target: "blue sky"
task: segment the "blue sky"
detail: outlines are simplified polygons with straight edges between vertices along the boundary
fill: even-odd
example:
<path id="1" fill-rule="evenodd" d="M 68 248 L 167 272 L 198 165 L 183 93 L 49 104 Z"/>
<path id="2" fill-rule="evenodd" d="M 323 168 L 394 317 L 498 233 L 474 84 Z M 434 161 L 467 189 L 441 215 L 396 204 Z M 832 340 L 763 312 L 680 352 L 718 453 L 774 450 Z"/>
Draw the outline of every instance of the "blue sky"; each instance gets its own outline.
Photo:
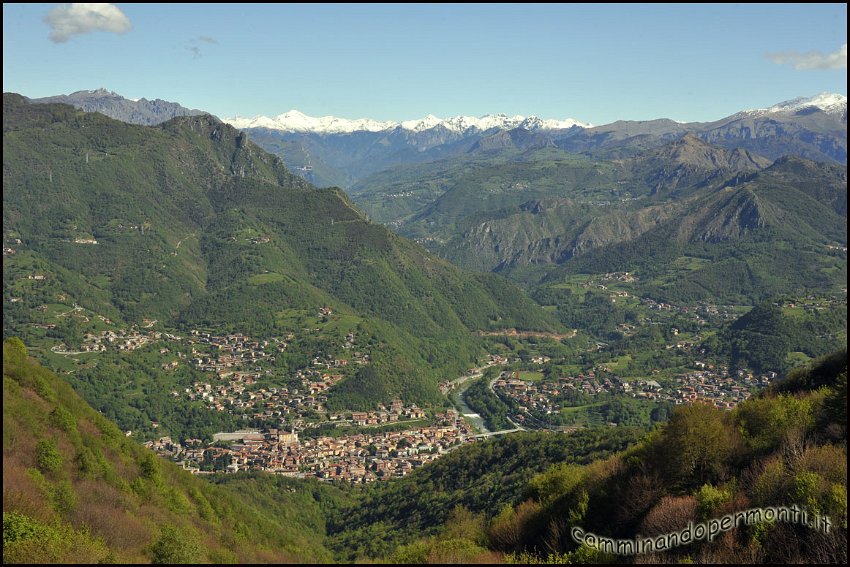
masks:
<path id="1" fill-rule="evenodd" d="M 3 90 L 39 97 L 105 87 L 129 98 L 160 98 L 223 116 L 275 115 L 294 108 L 311 115 L 402 120 L 433 114 L 442 117 L 500 112 L 562 119 L 570 117 L 600 125 L 619 119 L 641 120 L 664 117 L 688 121 L 715 120 L 743 109 L 765 107 L 787 99 L 828 91 L 846 94 L 846 4 L 692 5 L 245 5 L 115 4 L 94 14 L 57 4 L 3 4 Z"/>

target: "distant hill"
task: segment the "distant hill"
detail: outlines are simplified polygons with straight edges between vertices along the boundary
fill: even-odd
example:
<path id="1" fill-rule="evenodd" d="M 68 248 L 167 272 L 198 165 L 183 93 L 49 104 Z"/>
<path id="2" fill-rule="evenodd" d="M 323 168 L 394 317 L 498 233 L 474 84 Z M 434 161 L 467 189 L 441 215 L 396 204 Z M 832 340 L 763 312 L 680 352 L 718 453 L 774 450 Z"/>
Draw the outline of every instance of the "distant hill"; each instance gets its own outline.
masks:
<path id="1" fill-rule="evenodd" d="M 740 147 L 763 155 L 773 160 L 788 155 L 795 156 L 817 161 L 847 163 L 847 107 L 846 96 L 825 94 L 807 99 L 799 99 L 778 104 L 768 109 L 741 112 L 721 120 L 702 125 L 698 132 L 699 137 L 708 142 L 726 147 Z"/>
<path id="2" fill-rule="evenodd" d="M 792 316 L 784 313 L 782 309 L 770 303 L 761 303 L 722 330 L 716 342 L 717 348 L 738 366 L 752 368 L 758 372 L 788 367 L 786 352 L 805 352 L 811 359 L 823 356 L 840 347 L 842 343 L 834 334 L 834 329 L 846 325 L 847 315 L 846 308 L 838 308 L 826 312 L 822 311 L 810 314 Z M 771 386 L 776 391 L 785 390 L 775 383 Z"/>
<path id="3" fill-rule="evenodd" d="M 831 292 L 837 291 L 846 275 L 846 213 L 839 213 L 846 191 L 846 167 L 812 163 L 796 158 L 779 160 L 768 168 L 743 177 L 737 175 L 711 190 L 695 192 L 692 196 L 663 205 L 671 214 L 635 238 L 597 247 L 564 263 L 545 277 L 551 281 L 564 272 L 639 270 L 647 281 L 665 272 L 668 263 L 681 256 L 704 258 L 709 261 L 669 282 L 645 288 L 652 295 L 674 301 L 709 300 L 754 303 L 782 293 L 800 293 L 807 289 Z M 813 191 L 810 172 L 817 172 L 821 175 L 817 191 Z"/>
<path id="4" fill-rule="evenodd" d="M 179 116 L 191 116 L 209 114 L 204 111 L 186 108 L 177 103 L 165 101 L 160 99 L 148 100 L 144 98 L 135 100 L 127 99 L 114 92 L 100 88 L 92 91 L 87 90 L 79 91 L 66 95 L 61 95 L 32 99 L 27 99 L 33 103 L 43 104 L 56 103 L 65 103 L 87 112 L 97 112 L 126 123 L 144 125 L 156 125 Z"/>
<path id="5" fill-rule="evenodd" d="M 693 134 L 688 133 L 678 140 L 651 151 L 636 156 L 629 162 L 634 174 L 642 179 L 651 189 L 652 194 L 663 193 L 671 193 L 679 190 L 679 195 L 684 190 L 700 190 L 762 170 L 772 164 L 771 160 L 743 149 L 737 148 L 727 150 L 704 142 Z"/>

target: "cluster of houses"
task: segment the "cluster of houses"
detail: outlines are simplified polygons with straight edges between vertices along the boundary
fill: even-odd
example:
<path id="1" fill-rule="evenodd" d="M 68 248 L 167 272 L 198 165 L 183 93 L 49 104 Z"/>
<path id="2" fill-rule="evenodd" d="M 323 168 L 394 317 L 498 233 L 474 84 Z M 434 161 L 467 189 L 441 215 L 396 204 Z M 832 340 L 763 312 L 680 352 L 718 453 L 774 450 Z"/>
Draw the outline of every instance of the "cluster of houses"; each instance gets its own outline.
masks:
<path id="1" fill-rule="evenodd" d="M 354 351 L 349 358 L 314 356 L 309 367 L 298 370 L 291 380 L 299 386 L 260 386 L 261 379 L 271 374 L 267 363 L 275 361 L 275 355 L 284 352 L 295 337 L 291 334 L 283 338 L 272 337 L 268 340 L 257 340 L 240 333 L 232 333 L 220 336 L 194 329 L 185 338 L 157 331 L 142 332 L 135 326 L 128 330 L 118 329 L 86 334 L 81 348 L 82 352 L 102 352 L 112 349 L 132 351 L 154 341 L 167 340 L 180 344 L 185 349 L 173 353 L 175 357 L 160 365 L 165 372 L 176 370 L 182 362 L 210 375 L 210 381 L 194 382 L 190 387 L 170 392 L 175 398 L 184 395 L 194 401 L 201 401 L 211 410 L 237 413 L 256 420 L 274 420 L 326 413 L 327 392 L 345 377 L 344 370 L 351 360 L 354 364 L 365 365 L 370 363 L 370 354 Z M 384 411 L 356 414 L 354 422 L 369 424 L 388 423 L 403 418 L 419 419 L 425 417 L 421 409 L 411 406 Z M 355 333 L 348 333 L 341 348 L 350 350 L 356 348 Z M 329 308 L 321 308 L 319 316 L 328 317 L 333 313 Z M 169 355 L 173 350 L 163 345 L 158 352 L 162 355 Z M 343 425 L 348 420 L 340 416 L 331 416 Z M 112 324 L 108 319 L 99 316 L 106 324 Z M 151 328 L 154 322 L 146 321 Z"/>
<path id="2" fill-rule="evenodd" d="M 418 407 L 414 404 L 405 405 L 401 399 L 396 399 L 392 401 L 390 408 L 385 407 L 383 404 L 379 404 L 377 411 L 359 412 L 351 412 L 349 424 L 359 426 L 376 425 L 396 422 L 400 419 L 418 420 L 425 419 L 427 415 L 424 410 Z M 338 424 L 342 423 L 345 424 L 348 414 L 337 413 L 330 415 L 330 420 Z"/>
<path id="3" fill-rule="evenodd" d="M 564 400 L 574 393 L 582 393 L 593 396 L 603 393 L 622 391 L 623 382 L 617 376 L 598 378 L 593 371 L 573 377 L 571 376 L 561 377 L 554 381 L 534 382 L 519 379 L 517 372 L 502 372 L 497 380 L 493 384 L 494 391 L 502 398 L 513 401 L 521 412 L 533 412 L 538 415 L 548 415 L 559 412 L 564 406 Z"/>
<path id="4" fill-rule="evenodd" d="M 808 312 L 814 312 L 826 310 L 841 305 L 846 305 L 846 297 L 842 298 L 837 297 L 825 298 L 820 298 L 810 295 L 806 297 L 798 300 L 792 300 L 786 301 L 780 304 L 775 304 L 779 307 L 785 307 L 793 309 L 797 308 L 802 309 Z M 843 292 L 846 293 L 846 287 Z"/>
<path id="5" fill-rule="evenodd" d="M 668 386 L 663 386 L 655 380 L 647 379 L 626 381 L 614 375 L 596 376 L 593 371 L 575 376 L 562 377 L 554 381 L 535 382 L 518 379 L 516 372 L 503 372 L 493 384 L 494 392 L 520 411 L 519 418 L 524 413 L 530 413 L 539 417 L 558 413 L 575 393 L 581 393 L 591 397 L 601 394 L 619 394 L 637 398 L 682 404 L 698 402 L 707 403 L 721 409 L 731 409 L 750 397 L 753 389 L 767 386 L 776 376 L 776 372 L 768 372 L 760 376 L 741 370 L 733 378 L 726 367 L 717 367 L 697 360 L 693 366 L 698 369 L 678 377 Z"/>
<path id="6" fill-rule="evenodd" d="M 653 299 L 648 297 L 640 297 L 639 302 L 651 311 L 656 311 L 664 313 L 691 315 L 701 324 L 707 324 L 709 320 L 724 321 L 736 319 L 740 315 L 732 306 L 711 304 L 703 302 L 691 306 L 685 305 L 677 305 Z M 628 291 L 613 289 L 609 290 L 609 285 L 613 284 L 632 283 L 637 281 L 637 277 L 629 272 L 611 272 L 594 278 L 580 284 L 582 288 L 588 289 L 592 288 L 610 291 L 612 302 L 616 302 L 618 298 L 626 298 L 632 296 Z M 620 330 L 627 336 L 634 334 L 634 325 L 621 325 Z"/>
<path id="7" fill-rule="evenodd" d="M 264 350 L 271 344 L 266 340 L 254 340 L 240 333 L 232 333 L 222 336 L 215 336 L 210 333 L 196 330 L 192 330 L 186 339 L 191 347 L 191 362 L 198 370 L 216 374 L 221 378 L 227 377 L 237 369 L 247 366 L 252 367 L 264 359 L 275 360 Z M 287 344 L 279 339 L 273 339 L 278 345 L 278 350 L 283 351 Z M 204 350 L 198 351 L 199 345 Z"/>
<path id="8" fill-rule="evenodd" d="M 609 282 L 632 283 L 636 281 L 636 276 L 629 272 L 612 272 L 597 276 L 601 282 Z M 601 289 L 608 289 L 604 284 L 598 284 L 595 278 L 581 284 L 583 288 L 597 287 Z"/>
<path id="9" fill-rule="evenodd" d="M 164 335 L 160 332 L 152 331 L 146 333 L 142 333 L 136 328 L 127 329 L 109 330 L 103 331 L 98 334 L 87 333 L 84 338 L 81 348 L 82 352 L 102 352 L 110 348 L 127 351 L 132 351 L 143 346 L 149 342 L 162 339 Z"/>
<path id="10" fill-rule="evenodd" d="M 365 433 L 340 437 L 321 437 L 313 439 L 299 439 L 297 432 L 277 429 L 249 430 L 216 434 L 211 444 L 206 445 L 195 439 L 188 439 L 182 444 L 166 437 L 144 443 L 160 455 L 181 463 L 184 468 L 196 473 L 233 472 L 257 470 L 297 477 L 315 476 L 321 479 L 360 483 L 366 483 L 403 476 L 446 453 L 456 446 L 475 439 L 471 430 L 455 410 L 438 413 L 430 426 L 395 432 Z"/>
<path id="11" fill-rule="evenodd" d="M 651 298 L 643 297 L 639 301 L 651 310 L 661 311 L 688 315 L 692 315 L 704 324 L 709 320 L 724 321 L 737 318 L 739 314 L 733 306 L 725 305 L 717 305 L 703 302 L 690 306 L 686 305 L 682 306 L 663 302 L 659 302 Z"/>
<path id="12" fill-rule="evenodd" d="M 301 388 L 289 388 L 282 386 L 253 387 L 264 374 L 257 372 L 233 372 L 229 374 L 227 383 L 216 385 L 210 383 L 194 382 L 191 388 L 184 389 L 189 400 L 201 400 L 212 410 L 237 412 L 254 419 L 267 420 L 285 417 L 301 416 L 308 412 L 326 412 L 327 395 L 322 394 L 344 378 L 342 374 L 317 374 L 310 372 L 299 371 L 298 376 L 301 380 Z"/>
<path id="13" fill-rule="evenodd" d="M 189 399 L 202 401 L 212 410 L 239 413 L 256 420 L 274 420 L 284 417 L 290 418 L 326 412 L 327 392 L 345 377 L 344 370 L 349 364 L 349 358 L 314 356 L 308 367 L 297 370 L 290 385 L 259 385 L 261 379 L 273 373 L 259 365 L 264 361 L 274 362 L 276 354 L 286 350 L 295 335 L 258 341 L 237 333 L 221 337 L 194 330 L 190 334 L 192 357 L 190 361 L 195 368 L 211 374 L 222 382 L 196 382 L 183 391 Z M 370 364 L 369 354 L 353 352 L 352 362 L 362 365 Z M 355 334 L 349 332 L 342 347 L 349 350 L 355 347 Z M 327 316 L 331 313 L 328 308 L 321 316 Z M 181 395 L 175 391 L 171 395 Z"/>
<path id="14" fill-rule="evenodd" d="M 705 370 L 699 370 L 676 378 L 677 385 L 673 387 L 673 393 L 671 401 L 678 404 L 700 402 L 707 403 L 722 409 L 731 409 L 750 397 L 752 387 L 765 387 L 778 376 L 775 372 L 770 371 L 763 375 L 757 376 L 743 370 L 739 370 L 736 379 L 729 375 L 728 370 L 722 367 L 716 372 L 708 364 L 696 362 L 696 366 L 701 366 Z"/>

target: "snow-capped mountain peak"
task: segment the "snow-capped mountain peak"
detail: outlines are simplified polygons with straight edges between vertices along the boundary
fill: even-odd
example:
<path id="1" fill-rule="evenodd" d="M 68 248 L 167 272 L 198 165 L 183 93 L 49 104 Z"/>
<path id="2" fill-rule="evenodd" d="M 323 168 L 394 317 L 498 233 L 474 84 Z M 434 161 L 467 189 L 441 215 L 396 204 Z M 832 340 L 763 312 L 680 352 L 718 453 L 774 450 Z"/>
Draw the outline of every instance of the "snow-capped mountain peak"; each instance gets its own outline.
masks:
<path id="1" fill-rule="evenodd" d="M 331 116 L 315 117 L 308 116 L 294 109 L 271 118 L 264 116 L 258 116 L 251 118 L 236 117 L 224 120 L 238 129 L 261 128 L 290 132 L 346 133 L 361 131 L 377 132 L 394 128 L 398 125 L 393 122 L 381 122 L 369 119 L 348 120 Z"/>
<path id="2" fill-rule="evenodd" d="M 430 114 L 421 119 L 404 121 L 399 124 L 403 129 L 418 132 L 433 128 L 442 123 L 445 122 L 434 115 Z"/>
<path id="3" fill-rule="evenodd" d="M 841 94 L 824 92 L 812 97 L 799 97 L 789 100 L 781 102 L 765 109 L 757 109 L 745 111 L 746 114 L 760 115 L 775 114 L 792 114 L 809 107 L 815 107 L 829 114 L 835 114 L 845 112 L 847 107 L 847 97 Z"/>
<path id="4" fill-rule="evenodd" d="M 77 91 L 68 96 L 81 96 L 90 95 L 98 97 L 120 97 L 122 96 L 115 92 L 102 87 L 94 90 L 83 90 Z"/>
<path id="5" fill-rule="evenodd" d="M 316 118 L 308 116 L 296 110 L 291 110 L 272 118 L 261 116 L 252 118 L 234 117 L 224 121 L 239 129 L 262 128 L 287 132 L 308 132 L 324 134 L 349 133 L 360 131 L 378 132 L 391 130 L 401 127 L 404 131 L 421 132 L 440 126 L 454 132 L 461 133 L 473 128 L 483 131 L 495 128 L 502 129 L 511 129 L 519 127 L 531 130 L 565 129 L 575 126 L 586 128 L 592 126 L 570 118 L 563 120 L 545 120 L 532 116 L 527 118 L 519 115 L 510 117 L 504 114 L 486 115 L 481 117 L 457 116 L 446 119 L 442 119 L 430 114 L 423 118 L 399 122 L 387 121 L 378 121 L 366 118 L 353 120 L 328 116 Z"/>

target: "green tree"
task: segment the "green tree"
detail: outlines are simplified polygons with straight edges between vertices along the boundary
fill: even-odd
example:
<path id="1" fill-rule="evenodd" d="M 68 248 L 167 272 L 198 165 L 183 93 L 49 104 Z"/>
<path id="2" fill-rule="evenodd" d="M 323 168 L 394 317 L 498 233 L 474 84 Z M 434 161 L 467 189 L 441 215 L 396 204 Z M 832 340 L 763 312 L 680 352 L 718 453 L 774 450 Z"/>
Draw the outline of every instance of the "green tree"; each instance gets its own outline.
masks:
<path id="1" fill-rule="evenodd" d="M 687 486 L 697 483 L 701 485 L 707 482 L 721 480 L 725 477 L 727 461 L 733 453 L 737 440 L 734 429 L 726 423 L 723 412 L 705 404 L 694 404 L 677 408 L 663 434 L 661 444 L 666 471 L 673 481 L 677 481 Z"/>
<path id="2" fill-rule="evenodd" d="M 176 564 L 199 563 L 204 561 L 201 545 L 194 535 L 170 525 L 162 526 L 161 535 L 152 547 L 152 564 Z"/>
<path id="3" fill-rule="evenodd" d="M 63 460 L 61 454 L 58 449 L 56 441 L 52 439 L 45 439 L 38 442 L 36 446 L 36 457 L 38 466 L 43 472 L 56 473 L 61 469 Z"/>

